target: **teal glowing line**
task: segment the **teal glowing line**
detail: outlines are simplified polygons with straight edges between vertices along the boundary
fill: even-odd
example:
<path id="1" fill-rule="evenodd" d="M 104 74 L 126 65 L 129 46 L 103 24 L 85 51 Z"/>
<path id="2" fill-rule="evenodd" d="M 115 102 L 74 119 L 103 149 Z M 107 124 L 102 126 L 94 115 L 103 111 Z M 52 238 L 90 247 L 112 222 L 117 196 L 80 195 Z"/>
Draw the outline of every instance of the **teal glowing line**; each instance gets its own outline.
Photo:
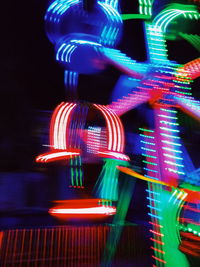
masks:
<path id="1" fill-rule="evenodd" d="M 146 198 L 149 199 L 151 201 L 159 203 L 162 201 L 158 200 L 157 200 L 153 198 L 149 197 Z"/>
<path id="2" fill-rule="evenodd" d="M 158 192 L 147 189 L 144 191 L 151 193 L 149 194 L 160 195 L 160 193 L 158 193 Z"/>
<path id="3" fill-rule="evenodd" d="M 180 139 L 180 136 L 174 136 L 169 134 L 161 133 L 159 134 L 161 135 L 172 138 L 176 139 Z"/>
<path id="4" fill-rule="evenodd" d="M 142 156 L 148 157 L 156 159 L 158 157 L 154 156 L 145 154 L 142 153 Z"/>
<path id="5" fill-rule="evenodd" d="M 153 143 L 141 140 L 141 143 L 147 144 L 155 146 L 155 143 Z"/>
<path id="6" fill-rule="evenodd" d="M 154 136 L 147 136 L 143 134 L 140 134 L 140 136 L 147 138 L 154 139 Z"/>
<path id="7" fill-rule="evenodd" d="M 160 216 L 155 215 L 150 213 L 148 213 L 148 215 L 154 218 L 156 218 L 162 220 L 162 217 Z"/>
<path id="8" fill-rule="evenodd" d="M 159 208 L 153 207 L 155 206 L 148 205 L 146 206 L 153 210 L 160 211 L 162 210 Z"/>
<path id="9" fill-rule="evenodd" d="M 181 144 L 172 142 L 165 140 L 160 141 L 167 144 L 170 144 L 176 146 L 181 146 Z"/>
<path id="10" fill-rule="evenodd" d="M 173 158 L 174 159 L 183 160 L 183 158 L 172 155 L 164 153 L 163 155 L 166 157 Z"/>
<path id="11" fill-rule="evenodd" d="M 144 167 L 145 170 L 152 172 L 158 173 L 158 171 L 156 170 L 151 169 Z"/>

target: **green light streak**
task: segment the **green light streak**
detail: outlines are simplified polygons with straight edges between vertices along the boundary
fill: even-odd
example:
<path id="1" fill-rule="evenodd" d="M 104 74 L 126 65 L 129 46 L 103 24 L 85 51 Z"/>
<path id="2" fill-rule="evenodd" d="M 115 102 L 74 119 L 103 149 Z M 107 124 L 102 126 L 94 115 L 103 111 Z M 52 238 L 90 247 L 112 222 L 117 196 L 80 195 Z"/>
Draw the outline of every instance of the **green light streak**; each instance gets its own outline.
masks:
<path id="1" fill-rule="evenodd" d="M 163 21 L 160 26 L 162 28 L 163 27 L 163 31 L 165 32 L 168 25 L 173 19 L 182 14 L 182 12 L 177 12 L 179 11 L 175 12 L 171 15 L 170 16 L 167 14 L 165 19 Z M 164 25 L 164 27 L 162 26 Z"/>
<path id="2" fill-rule="evenodd" d="M 159 228 L 160 239 L 164 244 L 157 244 L 155 241 L 154 245 L 158 250 L 154 252 L 155 256 L 165 261 L 165 265 L 161 266 L 172 267 L 177 267 L 177 262 L 183 267 L 189 267 L 189 264 L 185 255 L 179 251 L 180 238 L 178 226 L 178 219 L 181 207 L 184 199 L 186 195 L 184 192 L 174 188 L 172 188 L 172 192 L 166 191 L 168 190 L 163 190 L 162 186 L 155 184 L 148 183 L 149 190 L 158 193 L 156 194 L 152 193 L 152 198 L 160 201 L 158 202 L 150 201 L 150 205 L 155 205 L 154 214 L 158 216 L 156 223 L 163 226 Z M 160 266 L 160 261 L 156 260 L 158 265 Z M 156 239 L 156 234 L 154 234 L 154 239 Z M 158 251 L 164 251 L 164 254 Z M 162 217 L 162 220 L 158 219 Z M 153 209 L 150 211 L 153 212 Z M 152 220 L 155 222 L 155 219 Z"/>
<path id="3" fill-rule="evenodd" d="M 152 130 L 147 129 L 143 128 L 139 128 L 139 130 L 153 133 L 155 132 Z"/>
<path id="4" fill-rule="evenodd" d="M 143 154 L 142 152 L 142 156 L 152 158 L 158 158 L 155 156 L 150 155 L 146 154 Z"/>
<path id="5" fill-rule="evenodd" d="M 118 181 L 119 171 L 117 168 L 117 166 L 127 166 L 128 164 L 127 162 L 113 159 L 104 159 L 105 163 L 100 174 L 94 189 L 95 193 L 95 194 L 98 198 L 110 200 L 115 201 L 119 200 L 118 199 Z"/>
<path id="6" fill-rule="evenodd" d="M 151 16 L 143 14 L 123 14 L 121 15 L 122 19 L 122 20 L 126 20 L 139 19 L 150 19 L 151 17 Z"/>
<path id="7" fill-rule="evenodd" d="M 74 186 L 74 171 L 72 165 L 73 167 L 73 159 L 70 159 L 70 166 L 71 180 L 71 185 Z"/>
<path id="8" fill-rule="evenodd" d="M 175 90 L 176 93 L 178 93 L 186 95 L 192 95 L 192 93 L 188 92 L 183 92 Z"/>
<path id="9" fill-rule="evenodd" d="M 113 258 L 115 254 L 120 237 L 125 223 L 125 220 L 130 203 L 133 193 L 135 185 L 135 179 L 130 179 L 127 177 L 125 177 L 120 191 L 119 200 L 117 206 L 117 211 L 114 217 L 113 221 L 113 225 L 111 228 L 111 230 L 107 240 L 106 246 L 104 251 L 103 258 L 101 265 L 102 267 L 109 266 L 113 266 L 112 263 Z"/>
<path id="10" fill-rule="evenodd" d="M 178 187 L 183 188 L 193 191 L 200 192 L 200 186 L 190 185 L 192 184 L 187 183 L 183 183 Z"/>
<path id="11" fill-rule="evenodd" d="M 192 46 L 200 52 L 200 36 L 196 34 L 197 35 L 182 33 L 183 32 L 179 32 L 179 36 L 181 37 L 187 41 L 191 44 L 192 44 Z"/>
<path id="12" fill-rule="evenodd" d="M 178 16 L 182 15 L 186 18 L 194 19 L 198 19 L 200 15 L 199 14 L 195 6 L 189 5 L 191 6 L 179 4 L 174 3 L 174 4 L 169 5 L 167 9 L 163 10 L 160 14 L 159 12 L 158 16 L 154 19 L 153 23 L 155 28 L 162 29 L 163 32 L 165 32 L 167 27 L 171 21 L 175 19 Z M 188 10 L 189 9 L 191 10 Z"/>
<path id="13" fill-rule="evenodd" d="M 75 163 L 75 167 L 76 165 L 75 170 L 75 176 L 76 182 L 76 186 L 79 186 L 78 179 L 78 174 L 79 176 L 77 165 L 77 158 L 76 156 Z"/>
<path id="14" fill-rule="evenodd" d="M 139 0 L 139 13 L 142 14 L 149 16 L 152 16 L 152 10 L 153 0 L 152 1 L 150 0 Z"/>
<path id="15" fill-rule="evenodd" d="M 79 157 L 78 157 L 71 159 L 70 160 L 70 171 L 71 185 L 74 186 L 83 186 L 83 180 L 82 163 L 80 155 Z"/>
<path id="16" fill-rule="evenodd" d="M 142 160 L 142 162 L 152 165 L 158 165 L 155 163 L 149 162 L 145 160 Z"/>

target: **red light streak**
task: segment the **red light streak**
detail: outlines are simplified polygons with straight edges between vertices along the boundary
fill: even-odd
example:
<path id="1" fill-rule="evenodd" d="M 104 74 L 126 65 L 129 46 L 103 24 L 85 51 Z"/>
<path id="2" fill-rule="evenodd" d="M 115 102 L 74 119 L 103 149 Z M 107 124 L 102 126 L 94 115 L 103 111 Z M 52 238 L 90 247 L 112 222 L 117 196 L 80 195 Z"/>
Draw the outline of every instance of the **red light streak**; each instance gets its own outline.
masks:
<path id="1" fill-rule="evenodd" d="M 5 234 L 2 232 L 0 232 L 0 248 L 1 250 L 3 236 Z"/>
<path id="2" fill-rule="evenodd" d="M 163 228 L 163 226 L 159 224 L 154 223 L 150 221 L 148 222 L 153 225 L 158 227 Z"/>
<path id="3" fill-rule="evenodd" d="M 180 246 L 180 250 L 185 253 L 188 254 L 192 255 L 193 256 L 199 256 L 199 253 L 195 252 L 191 249 L 187 248 L 184 247 L 184 244 Z"/>
<path id="4" fill-rule="evenodd" d="M 77 199 L 75 200 L 54 201 L 56 205 L 50 209 L 49 208 L 49 213 L 52 215 L 67 218 L 97 218 L 101 217 L 114 215 L 116 212 L 116 208 L 112 206 L 104 205 L 103 206 L 104 201 L 106 204 L 106 200 L 98 199 Z"/>
<path id="5" fill-rule="evenodd" d="M 50 143 L 53 148 L 58 149 L 67 149 L 67 143 L 66 145 L 67 135 L 67 126 L 69 122 L 69 118 L 70 114 L 73 109 L 77 104 L 73 103 L 69 104 L 70 103 L 61 103 L 56 109 L 53 114 L 50 126 Z"/>
<path id="6" fill-rule="evenodd" d="M 58 115 L 58 113 L 62 106 L 66 105 L 63 101 L 61 104 L 57 106 L 53 113 L 52 117 L 51 118 L 50 127 L 50 147 L 52 147 L 53 149 L 54 145 L 54 141 L 53 134 L 51 134 L 52 133 L 54 132 L 55 121 Z"/>
<path id="7" fill-rule="evenodd" d="M 66 131 L 70 128 L 68 127 L 69 123 L 70 114 L 72 110 L 76 105 L 77 104 L 70 104 L 70 107 L 66 110 L 65 114 L 63 114 L 61 119 L 60 122 L 58 133 L 59 148 L 66 149 L 67 149 L 67 145 L 66 142 L 68 139 L 68 131 Z"/>
<path id="8" fill-rule="evenodd" d="M 117 128 L 117 138 L 118 136 L 117 149 L 115 149 L 119 152 L 122 152 L 124 148 L 124 130 L 120 119 L 111 109 L 107 108 L 109 110 L 110 114 L 112 114 L 114 121 L 115 119 L 115 124 Z"/>
<path id="9" fill-rule="evenodd" d="M 162 250 L 160 250 L 156 248 L 151 246 L 150 248 L 154 250 L 163 254 L 164 254 L 166 253 Z"/>
<path id="10" fill-rule="evenodd" d="M 130 159 L 129 157 L 124 154 L 112 151 L 100 151 L 102 152 L 98 152 L 98 155 L 101 157 L 108 158 L 112 158 L 122 160 L 129 161 Z"/>
<path id="11" fill-rule="evenodd" d="M 65 160 L 70 158 L 75 157 L 80 155 L 80 150 L 76 149 L 78 150 L 68 151 L 57 150 L 48 152 L 44 154 L 39 155 L 36 159 L 36 162 L 49 162 L 59 160 Z"/>
<path id="12" fill-rule="evenodd" d="M 167 263 L 167 262 L 159 258 L 154 256 L 155 255 L 152 255 L 152 259 L 153 257 L 154 259 L 159 261 L 163 263 Z"/>
<path id="13" fill-rule="evenodd" d="M 117 115 L 110 109 L 104 106 L 94 104 L 94 106 L 102 112 L 106 120 L 108 128 L 108 134 L 109 138 L 108 143 L 108 150 L 111 150 L 119 152 L 123 152 L 124 146 L 124 130 L 121 121 Z"/>
<path id="14" fill-rule="evenodd" d="M 200 237 L 193 234 L 194 233 L 185 232 L 181 231 L 181 236 L 188 239 L 193 240 L 200 242 Z"/>
<path id="15" fill-rule="evenodd" d="M 200 209 L 191 207 L 192 206 L 187 205 L 183 205 L 184 208 L 188 210 L 189 210 L 200 213 Z"/>
<path id="16" fill-rule="evenodd" d="M 108 128 L 108 138 L 109 136 L 108 141 L 108 150 L 112 150 L 113 144 L 113 138 L 114 138 L 113 134 L 113 130 L 111 125 L 110 120 L 107 115 L 105 111 L 104 111 L 100 105 L 98 105 L 94 104 L 95 107 L 97 107 L 97 109 L 101 110 L 101 111 L 103 114 L 106 120 Z"/>
<path id="17" fill-rule="evenodd" d="M 157 240 L 153 238 L 150 238 L 150 240 L 159 244 L 164 245 L 164 242 Z"/>
<path id="18" fill-rule="evenodd" d="M 195 249 L 199 250 L 199 243 L 193 243 L 190 241 L 188 241 L 184 240 L 183 243 L 183 245 L 187 246 L 193 249 L 194 251 Z"/>
<path id="19" fill-rule="evenodd" d="M 119 146 L 121 142 L 119 141 L 120 137 L 118 130 L 118 128 L 116 122 L 116 120 L 115 122 L 111 112 L 108 112 L 108 109 L 103 106 L 101 106 L 105 111 L 107 115 L 110 119 L 111 125 L 112 125 L 113 135 L 112 133 L 113 139 L 113 148 L 112 146 L 111 150 L 118 151 L 118 146 Z"/>
<path id="20" fill-rule="evenodd" d="M 164 236 L 164 234 L 162 234 L 153 230 L 150 229 L 150 233 L 151 232 L 156 235 L 160 236 Z"/>
<path id="21" fill-rule="evenodd" d="M 196 59 L 191 61 L 187 63 L 182 67 L 180 67 L 177 71 L 181 72 L 179 73 L 185 72 L 185 75 L 188 75 L 190 78 L 195 79 L 199 77 L 200 75 L 200 58 L 198 58 Z"/>
<path id="22" fill-rule="evenodd" d="M 61 117 L 64 111 L 69 108 L 69 103 L 65 103 L 67 104 L 62 105 L 59 110 L 56 116 L 55 121 L 55 122 L 53 121 L 54 124 L 52 128 L 50 125 L 50 129 L 54 128 L 53 129 L 53 132 L 50 132 L 50 140 L 53 139 L 53 145 L 52 143 L 53 148 L 57 149 L 62 147 L 59 146 L 59 128 Z M 51 137 L 52 135 L 52 139 Z"/>

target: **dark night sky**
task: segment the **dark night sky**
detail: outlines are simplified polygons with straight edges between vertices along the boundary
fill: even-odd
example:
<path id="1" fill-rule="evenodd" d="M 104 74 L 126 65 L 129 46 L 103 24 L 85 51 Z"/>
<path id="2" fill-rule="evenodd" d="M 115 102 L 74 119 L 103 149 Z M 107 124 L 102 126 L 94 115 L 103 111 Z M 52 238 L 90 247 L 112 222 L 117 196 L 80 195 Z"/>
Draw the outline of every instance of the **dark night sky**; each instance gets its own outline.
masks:
<path id="1" fill-rule="evenodd" d="M 17 153 L 23 157 L 26 155 L 32 156 L 29 136 L 34 127 L 33 114 L 35 110 L 53 110 L 56 105 L 65 99 L 65 95 L 63 81 L 63 69 L 54 60 L 54 50 L 53 46 L 46 37 L 43 18 L 49 1 L 43 0 L 22 0 L 20 1 L 13 1 L 3 2 L 2 7 L 2 13 L 1 48 L 1 74 L 0 78 L 1 88 L 1 111 L 0 116 L 1 122 L 0 141 L 2 158 L 8 169 L 10 158 L 13 161 Z M 88 77 L 81 75 L 79 90 L 79 98 L 90 101 L 105 104 L 109 103 L 109 97 L 112 89 L 120 74 L 116 69 L 110 67 L 102 73 Z M 139 61 L 144 61 L 146 59 L 142 26 L 140 22 L 129 21 L 124 24 L 124 34 L 120 46 L 123 51 Z M 179 62 L 184 63 L 199 56 L 195 49 L 184 41 L 168 42 L 170 58 Z M 122 13 L 126 13 L 137 12 L 137 6 L 131 4 L 128 0 L 122 2 Z M 199 85 L 199 79 L 193 85 L 194 95 L 200 96 L 198 91 Z M 95 87 L 95 95 L 91 93 Z"/>

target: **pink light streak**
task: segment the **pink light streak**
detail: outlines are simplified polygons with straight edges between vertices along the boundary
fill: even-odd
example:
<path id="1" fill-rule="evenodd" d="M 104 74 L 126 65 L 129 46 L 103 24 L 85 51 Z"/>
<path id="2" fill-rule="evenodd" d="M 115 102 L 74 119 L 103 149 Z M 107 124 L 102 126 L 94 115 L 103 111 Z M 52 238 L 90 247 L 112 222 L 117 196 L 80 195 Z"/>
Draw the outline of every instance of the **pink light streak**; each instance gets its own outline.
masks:
<path id="1" fill-rule="evenodd" d="M 120 116 L 138 106 L 143 103 L 148 102 L 152 97 L 149 92 L 145 91 L 141 91 L 137 92 L 134 92 L 128 95 L 129 96 L 124 96 L 116 101 L 113 102 L 107 106 L 107 107 L 113 111 L 119 116 Z"/>

